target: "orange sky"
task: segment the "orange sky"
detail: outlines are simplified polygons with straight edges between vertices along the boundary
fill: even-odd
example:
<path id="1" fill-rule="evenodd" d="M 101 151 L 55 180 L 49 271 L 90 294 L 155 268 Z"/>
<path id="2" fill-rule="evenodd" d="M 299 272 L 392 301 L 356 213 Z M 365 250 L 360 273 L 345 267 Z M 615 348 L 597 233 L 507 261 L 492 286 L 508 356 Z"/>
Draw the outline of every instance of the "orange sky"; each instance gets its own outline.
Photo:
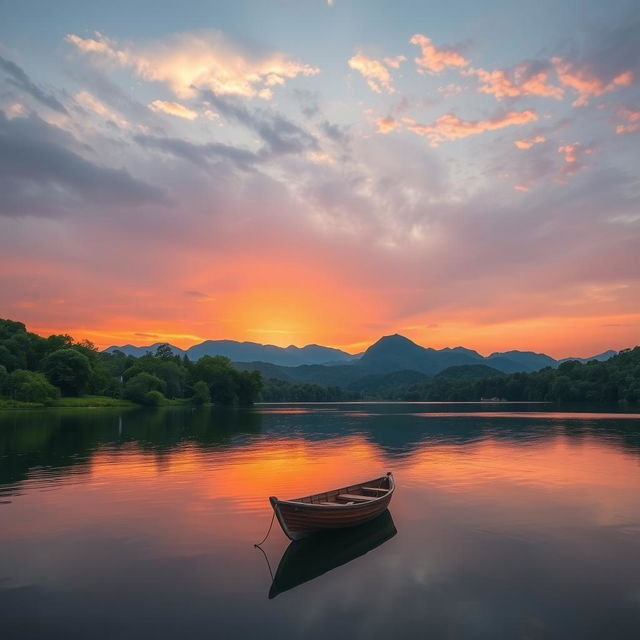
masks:
<path id="1" fill-rule="evenodd" d="M 390 21 L 378 6 L 316 3 L 295 15 L 291 7 L 252 4 L 249 22 L 241 2 L 197 19 L 176 4 L 157 8 L 152 27 L 141 19 L 118 31 L 111 4 L 58 9 L 49 28 L 35 29 L 33 19 L 0 22 L 0 316 L 20 320 L 38 334 L 67 333 L 100 346 L 169 342 L 183 348 L 207 339 L 229 339 L 281 345 L 318 343 L 358 353 L 385 334 L 400 333 L 429 348 L 464 346 L 485 354 L 513 349 L 538 351 L 555 357 L 584 356 L 640 344 L 640 224 L 637 182 L 640 88 L 640 45 L 623 10 L 600 3 L 581 3 L 568 34 L 564 16 L 551 15 L 532 4 L 470 3 L 455 10 L 399 3 Z"/>

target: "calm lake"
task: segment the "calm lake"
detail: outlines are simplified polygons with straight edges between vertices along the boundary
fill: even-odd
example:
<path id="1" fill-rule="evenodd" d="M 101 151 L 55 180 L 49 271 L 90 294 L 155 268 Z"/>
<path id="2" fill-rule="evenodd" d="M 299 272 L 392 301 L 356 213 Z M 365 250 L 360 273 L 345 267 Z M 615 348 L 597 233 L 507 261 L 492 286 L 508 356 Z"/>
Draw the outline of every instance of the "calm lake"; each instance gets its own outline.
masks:
<path id="1" fill-rule="evenodd" d="M 1 638 L 294 638 L 603 639 L 640 637 L 640 414 L 553 412 L 548 405 L 404 404 L 261 405 L 251 410 L 173 409 L 15 411 L 0 413 L 0 631 Z M 268 495 L 290 498 L 375 477 L 392 470 L 398 486 L 388 513 L 356 534 L 290 546 L 276 522 L 262 552 L 252 546 L 265 535 L 272 516 Z"/>

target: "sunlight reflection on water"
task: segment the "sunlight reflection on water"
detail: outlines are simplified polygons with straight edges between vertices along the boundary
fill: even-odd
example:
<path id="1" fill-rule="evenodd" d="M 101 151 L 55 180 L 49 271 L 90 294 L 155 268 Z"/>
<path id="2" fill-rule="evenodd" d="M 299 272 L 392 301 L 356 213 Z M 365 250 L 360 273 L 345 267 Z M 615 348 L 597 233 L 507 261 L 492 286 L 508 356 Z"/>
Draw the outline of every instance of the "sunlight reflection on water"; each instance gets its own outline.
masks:
<path id="1" fill-rule="evenodd" d="M 226 637 L 371 637 L 524 637 L 528 621 L 535 619 L 555 637 L 632 637 L 640 628 L 640 616 L 633 594 L 640 591 L 640 420 L 631 415 L 517 411 L 476 413 L 453 406 L 428 416 L 416 405 L 347 405 L 261 406 L 252 411 L 168 410 L 150 411 L 38 412 L 0 417 L 0 613 L 10 637 L 35 638 L 45 626 L 52 637 L 175 637 L 176 631 L 195 638 L 212 629 Z M 290 498 L 351 483 L 392 470 L 398 487 L 391 504 L 392 522 L 369 529 L 364 540 L 346 537 L 340 545 L 296 548 L 282 568 L 279 585 L 297 585 L 270 601 L 271 577 L 251 544 L 263 537 L 271 518 L 268 495 Z M 289 544 L 276 525 L 264 547 L 276 568 Z"/>

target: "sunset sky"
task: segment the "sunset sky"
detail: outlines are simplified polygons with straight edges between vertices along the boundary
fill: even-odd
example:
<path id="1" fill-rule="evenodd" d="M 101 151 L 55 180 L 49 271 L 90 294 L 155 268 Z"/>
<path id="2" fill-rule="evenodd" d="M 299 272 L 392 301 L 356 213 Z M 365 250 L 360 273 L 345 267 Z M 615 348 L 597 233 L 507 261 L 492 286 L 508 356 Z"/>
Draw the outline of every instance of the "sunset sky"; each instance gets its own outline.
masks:
<path id="1" fill-rule="evenodd" d="M 466 346 L 485 354 L 514 348 L 541 351 L 557 357 L 590 355 L 640 344 L 640 15 L 636 1 L 438 2 L 360 0 L 186 1 L 179 3 L 112 0 L 0 3 L 0 316 L 21 321 L 38 334 L 69 333 L 100 345 L 165 341 L 183 347 L 208 339 L 236 339 L 281 345 L 317 343 L 358 352 L 384 334 L 400 333 L 427 347 Z"/>

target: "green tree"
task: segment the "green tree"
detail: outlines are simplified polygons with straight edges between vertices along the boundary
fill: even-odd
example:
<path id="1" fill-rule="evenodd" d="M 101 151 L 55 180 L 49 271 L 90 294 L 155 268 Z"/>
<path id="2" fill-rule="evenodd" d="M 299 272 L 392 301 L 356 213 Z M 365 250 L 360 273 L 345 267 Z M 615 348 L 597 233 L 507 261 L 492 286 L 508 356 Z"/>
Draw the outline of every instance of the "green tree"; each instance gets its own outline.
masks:
<path id="1" fill-rule="evenodd" d="M 192 403 L 198 405 L 209 404 L 211 401 L 211 397 L 208 385 L 202 380 L 198 380 L 193 386 L 193 395 L 191 399 Z"/>
<path id="2" fill-rule="evenodd" d="M 158 406 L 163 404 L 166 400 L 165 396 L 161 392 L 157 390 L 151 390 L 145 394 L 143 404 L 151 406 Z"/>
<path id="3" fill-rule="evenodd" d="M 232 405 L 237 401 L 234 376 L 234 370 L 228 358 L 221 356 L 204 356 L 193 365 L 192 374 L 194 381 L 202 380 L 208 385 L 212 401 L 217 404 L 226 405 Z"/>
<path id="4" fill-rule="evenodd" d="M 168 344 L 160 344 L 156 349 L 154 356 L 155 357 L 162 360 L 172 360 L 174 357 L 173 351 Z"/>
<path id="5" fill-rule="evenodd" d="M 0 365 L 0 395 L 4 394 L 7 388 L 9 377 L 7 370 L 3 365 Z"/>
<path id="6" fill-rule="evenodd" d="M 37 403 L 50 404 L 60 397 L 60 390 L 51 384 L 42 373 L 19 369 L 12 372 L 9 377 L 7 385 L 10 395 L 17 400 Z"/>
<path id="7" fill-rule="evenodd" d="M 259 371 L 241 371 L 235 370 L 235 391 L 238 404 L 242 406 L 248 406 L 254 403 L 259 398 L 263 385 L 262 378 Z"/>
<path id="8" fill-rule="evenodd" d="M 129 379 L 126 383 L 124 389 L 124 397 L 137 403 L 142 404 L 159 404 L 152 400 L 157 400 L 157 395 L 148 396 L 149 392 L 155 391 L 160 393 L 164 399 L 163 391 L 164 393 L 166 386 L 164 381 L 157 377 L 145 372 L 141 372 Z"/>
<path id="9" fill-rule="evenodd" d="M 92 371 L 88 357 L 74 349 L 61 349 L 55 351 L 45 358 L 42 367 L 49 381 L 60 389 L 64 395 L 77 396 L 82 395 L 88 387 L 91 381 Z"/>

